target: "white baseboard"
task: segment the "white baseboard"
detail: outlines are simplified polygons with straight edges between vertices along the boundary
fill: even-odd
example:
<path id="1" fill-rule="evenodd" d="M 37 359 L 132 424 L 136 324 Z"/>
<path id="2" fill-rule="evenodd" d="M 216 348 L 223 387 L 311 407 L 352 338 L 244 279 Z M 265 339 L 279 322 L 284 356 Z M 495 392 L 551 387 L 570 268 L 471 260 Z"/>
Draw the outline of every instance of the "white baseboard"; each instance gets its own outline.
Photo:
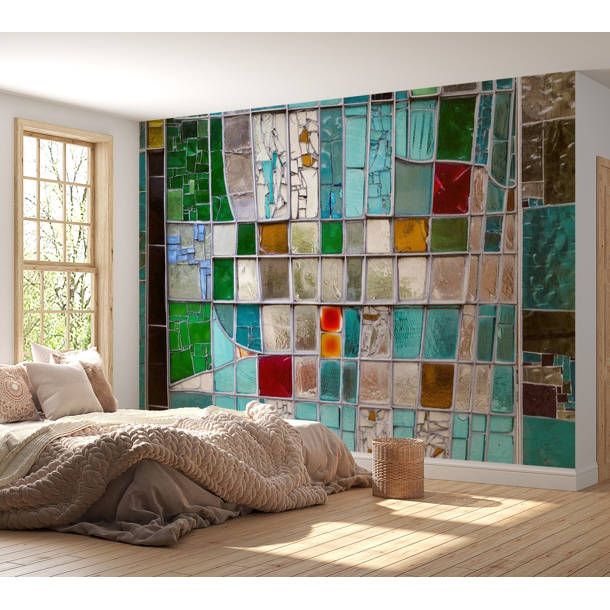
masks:
<path id="1" fill-rule="evenodd" d="M 483 483 L 572 491 L 583 489 L 597 483 L 597 464 L 582 470 L 558 468 L 457 460 L 446 459 L 424 458 L 425 478 Z M 372 470 L 372 455 L 364 453 L 354 453 L 354 458 L 359 465 L 368 469 Z"/>

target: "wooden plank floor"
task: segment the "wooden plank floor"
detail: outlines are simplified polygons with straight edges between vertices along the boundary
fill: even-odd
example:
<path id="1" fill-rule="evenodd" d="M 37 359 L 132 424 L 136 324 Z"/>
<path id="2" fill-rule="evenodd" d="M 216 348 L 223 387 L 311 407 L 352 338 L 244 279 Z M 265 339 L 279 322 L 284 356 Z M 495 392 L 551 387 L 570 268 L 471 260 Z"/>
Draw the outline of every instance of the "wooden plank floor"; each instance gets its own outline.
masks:
<path id="1" fill-rule="evenodd" d="M 426 481 L 426 496 L 420 501 L 385 500 L 372 497 L 370 489 L 358 489 L 330 497 L 326 505 L 278 514 L 254 514 L 191 534 L 173 548 L 145 548 L 50 531 L 23 532 L 0 531 L 0 576 L 396 576 L 400 575 L 487 576 L 509 575 L 514 576 L 610 576 L 610 482 L 578 493 L 440 481 Z"/>

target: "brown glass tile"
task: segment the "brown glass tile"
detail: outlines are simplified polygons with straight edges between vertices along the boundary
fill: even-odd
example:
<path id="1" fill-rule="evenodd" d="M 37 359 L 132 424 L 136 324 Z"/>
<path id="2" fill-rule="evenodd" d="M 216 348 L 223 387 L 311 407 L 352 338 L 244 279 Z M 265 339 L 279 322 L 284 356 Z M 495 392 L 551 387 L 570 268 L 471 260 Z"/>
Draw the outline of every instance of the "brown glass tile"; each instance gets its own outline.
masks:
<path id="1" fill-rule="evenodd" d="M 545 118 L 549 119 L 564 118 L 575 116 L 575 72 L 570 72 L 550 73 L 545 75 L 545 92 L 547 93 L 548 107 Z"/>
<path id="2" fill-rule="evenodd" d="M 557 311 L 523 310 L 523 350 L 527 351 L 567 355 L 575 358 L 575 313 L 568 311 Z"/>
<path id="3" fill-rule="evenodd" d="M 523 123 L 537 122 L 545 118 L 544 111 L 547 101 L 545 93 L 545 88 L 544 75 L 536 75 L 522 78 L 522 119 Z"/>
<path id="4" fill-rule="evenodd" d="M 288 223 L 273 223 L 271 224 L 259 224 L 259 232 L 260 238 L 259 251 L 263 254 L 284 254 L 288 253 Z"/>
<path id="5" fill-rule="evenodd" d="M 523 133 L 522 146 L 522 178 L 523 182 L 539 181 L 543 179 L 542 156 L 542 141 L 543 123 L 539 122 L 523 126 L 522 135 Z"/>
<path id="6" fill-rule="evenodd" d="M 513 189 L 509 189 L 507 195 L 507 211 L 510 212 L 514 212 L 515 210 L 515 206 L 516 190 L 514 187 Z"/>
<path id="7" fill-rule="evenodd" d="M 162 325 L 166 325 L 166 305 L 165 282 L 165 248 L 158 246 L 150 246 L 148 249 L 148 261 L 149 265 L 148 274 L 148 322 L 151 324 Z"/>
<path id="8" fill-rule="evenodd" d="M 447 409 L 451 407 L 453 394 L 454 366 L 450 364 L 422 363 L 422 380 L 421 403 L 423 407 Z"/>
<path id="9" fill-rule="evenodd" d="M 544 200 L 545 204 L 571 203 L 575 201 L 575 119 L 548 122 L 544 124 Z"/>
<path id="10" fill-rule="evenodd" d="M 557 394 L 554 386 L 536 384 L 522 383 L 523 409 L 523 414 L 529 416 L 535 416 L 552 418 L 556 418 L 557 402 Z"/>
<path id="11" fill-rule="evenodd" d="M 163 177 L 150 177 L 148 181 L 148 239 L 150 244 L 161 245 L 165 245 L 165 219 L 164 196 L 165 185 Z"/>

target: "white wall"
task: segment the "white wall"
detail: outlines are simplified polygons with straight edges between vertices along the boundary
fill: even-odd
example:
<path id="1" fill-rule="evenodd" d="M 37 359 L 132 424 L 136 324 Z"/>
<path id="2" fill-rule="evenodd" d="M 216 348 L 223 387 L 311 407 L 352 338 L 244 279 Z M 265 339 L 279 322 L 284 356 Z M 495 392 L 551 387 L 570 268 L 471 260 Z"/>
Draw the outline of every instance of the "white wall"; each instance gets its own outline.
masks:
<path id="1" fill-rule="evenodd" d="M 577 473 L 592 473 L 596 465 L 596 275 L 596 156 L 610 157 L 610 89 L 577 72 L 576 77 L 576 467 Z"/>
<path id="2" fill-rule="evenodd" d="M 138 378 L 138 184 L 138 126 L 136 122 L 74 107 L 0 93 L 0 362 L 13 362 L 13 233 L 14 117 L 25 118 L 112 135 L 114 139 L 114 388 L 121 407 L 137 408 Z"/>

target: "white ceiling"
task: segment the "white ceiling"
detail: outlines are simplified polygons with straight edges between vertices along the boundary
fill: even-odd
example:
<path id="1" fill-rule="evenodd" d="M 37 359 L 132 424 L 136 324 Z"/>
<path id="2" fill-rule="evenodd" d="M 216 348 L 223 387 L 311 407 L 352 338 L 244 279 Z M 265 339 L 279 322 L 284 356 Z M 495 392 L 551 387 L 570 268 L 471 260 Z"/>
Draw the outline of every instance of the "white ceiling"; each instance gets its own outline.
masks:
<path id="1" fill-rule="evenodd" d="M 316 33 L 273 33 L 17 34 L 2 33 L 0 37 L 0 90 L 76 105 L 136 119 L 160 118 L 417 87 L 572 69 L 589 71 L 593 78 L 610 86 L 610 34 L 604 33 Z"/>

